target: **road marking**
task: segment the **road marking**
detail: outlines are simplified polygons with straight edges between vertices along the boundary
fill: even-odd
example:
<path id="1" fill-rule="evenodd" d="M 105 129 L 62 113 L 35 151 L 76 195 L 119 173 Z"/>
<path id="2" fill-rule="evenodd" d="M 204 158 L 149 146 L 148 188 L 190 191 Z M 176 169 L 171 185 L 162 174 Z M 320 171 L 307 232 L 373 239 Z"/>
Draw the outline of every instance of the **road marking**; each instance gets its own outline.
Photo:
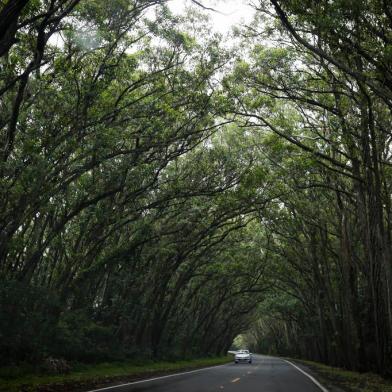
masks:
<path id="1" fill-rule="evenodd" d="M 179 373 L 172 374 L 164 376 L 157 377 L 149 379 L 142 380 L 121 384 L 92 390 L 86 391 L 89 392 L 96 392 L 103 391 L 116 388 L 143 383 L 169 378 L 183 375 L 188 374 L 199 372 L 211 369 L 220 367 L 227 366 L 227 364 L 222 364 L 224 365 L 219 365 L 207 367 L 190 371 Z"/>
<path id="2" fill-rule="evenodd" d="M 322 392 L 329 392 L 328 389 L 327 389 L 323 386 L 312 376 L 297 366 L 291 362 L 287 360 L 283 359 L 283 360 L 295 368 L 307 377 L 318 387 L 319 387 Z"/>
<path id="3" fill-rule="evenodd" d="M 241 378 L 236 378 L 232 380 L 231 379 L 231 383 L 234 383 L 239 381 L 240 379 Z"/>

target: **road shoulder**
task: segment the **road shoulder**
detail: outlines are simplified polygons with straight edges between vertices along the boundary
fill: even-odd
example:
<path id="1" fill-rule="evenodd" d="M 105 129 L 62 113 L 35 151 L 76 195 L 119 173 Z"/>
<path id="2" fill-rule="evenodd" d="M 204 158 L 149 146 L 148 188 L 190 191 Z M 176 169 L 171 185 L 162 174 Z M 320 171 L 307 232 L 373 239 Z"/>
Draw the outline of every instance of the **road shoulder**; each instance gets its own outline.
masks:
<path id="1" fill-rule="evenodd" d="M 331 392 L 392 392 L 392 380 L 385 379 L 378 375 L 370 373 L 363 373 L 363 374 L 329 366 L 320 363 L 295 359 L 287 359 L 314 377 Z"/>
<path id="2" fill-rule="evenodd" d="M 232 356 L 227 357 L 205 358 L 193 360 L 172 362 L 158 362 L 150 363 L 145 365 L 141 364 L 136 365 L 132 363 L 102 364 L 94 366 L 90 366 L 84 371 L 75 371 L 66 375 L 48 376 L 28 375 L 15 379 L 0 378 L 0 392 L 14 392 L 18 391 L 29 392 L 67 392 L 71 391 L 76 392 L 80 392 L 112 386 L 157 377 L 170 375 L 183 372 L 196 370 L 224 364 L 232 361 Z"/>

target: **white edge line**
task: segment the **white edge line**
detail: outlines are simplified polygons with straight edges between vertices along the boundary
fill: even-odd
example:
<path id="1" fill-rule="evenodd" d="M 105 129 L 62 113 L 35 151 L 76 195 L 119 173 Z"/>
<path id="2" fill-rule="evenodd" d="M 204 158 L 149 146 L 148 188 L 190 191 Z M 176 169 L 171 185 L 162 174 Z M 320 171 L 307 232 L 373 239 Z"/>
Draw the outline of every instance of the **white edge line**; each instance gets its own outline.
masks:
<path id="1" fill-rule="evenodd" d="M 206 367 L 190 371 L 162 376 L 149 379 L 146 379 L 132 382 L 116 385 L 103 388 L 86 391 L 89 392 L 96 392 L 103 391 L 116 388 L 132 385 L 149 382 L 162 379 L 179 376 L 192 373 L 198 372 L 215 368 L 225 366 L 228 364 L 221 364 L 223 365 L 218 365 L 214 366 Z"/>
<path id="2" fill-rule="evenodd" d="M 295 368 L 307 377 L 316 385 L 320 388 L 321 391 L 325 392 L 329 392 L 328 389 L 327 389 L 323 386 L 312 376 L 297 366 L 291 362 L 287 360 L 283 359 L 283 360 Z"/>

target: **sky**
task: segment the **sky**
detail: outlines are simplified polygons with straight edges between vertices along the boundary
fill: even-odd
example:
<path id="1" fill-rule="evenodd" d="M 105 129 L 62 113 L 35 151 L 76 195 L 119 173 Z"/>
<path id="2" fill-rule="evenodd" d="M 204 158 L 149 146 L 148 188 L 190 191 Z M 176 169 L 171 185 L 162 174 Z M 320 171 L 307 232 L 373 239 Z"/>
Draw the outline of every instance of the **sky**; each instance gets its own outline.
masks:
<path id="1" fill-rule="evenodd" d="M 218 32 L 223 33 L 230 31 L 231 27 L 242 22 L 249 23 L 251 20 L 254 12 L 246 0 L 199 0 L 197 1 L 207 7 L 213 8 L 220 12 L 208 11 L 204 11 L 210 15 L 214 29 Z M 186 6 L 192 4 L 190 0 L 171 0 L 168 4 L 173 13 L 182 13 Z"/>

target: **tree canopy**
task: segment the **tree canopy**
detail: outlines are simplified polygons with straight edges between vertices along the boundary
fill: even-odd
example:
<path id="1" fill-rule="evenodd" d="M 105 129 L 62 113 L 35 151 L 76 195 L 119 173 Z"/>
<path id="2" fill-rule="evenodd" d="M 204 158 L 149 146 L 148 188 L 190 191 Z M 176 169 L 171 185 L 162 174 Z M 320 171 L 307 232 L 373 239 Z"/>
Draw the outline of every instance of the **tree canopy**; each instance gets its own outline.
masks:
<path id="1" fill-rule="evenodd" d="M 391 207 L 392 5 L 382 0 L 331 1 L 259 0 L 253 3 L 255 18 L 249 26 L 238 26 L 231 41 L 214 31 L 201 1 L 181 16 L 172 13 L 165 0 L 51 0 L 0 1 L 0 340 L 1 364 L 39 361 L 50 355 L 70 360 L 95 361 L 136 357 L 183 357 L 223 354 L 241 332 L 252 350 L 302 357 L 357 370 L 373 370 L 387 375 L 392 366 L 392 211 Z"/>

